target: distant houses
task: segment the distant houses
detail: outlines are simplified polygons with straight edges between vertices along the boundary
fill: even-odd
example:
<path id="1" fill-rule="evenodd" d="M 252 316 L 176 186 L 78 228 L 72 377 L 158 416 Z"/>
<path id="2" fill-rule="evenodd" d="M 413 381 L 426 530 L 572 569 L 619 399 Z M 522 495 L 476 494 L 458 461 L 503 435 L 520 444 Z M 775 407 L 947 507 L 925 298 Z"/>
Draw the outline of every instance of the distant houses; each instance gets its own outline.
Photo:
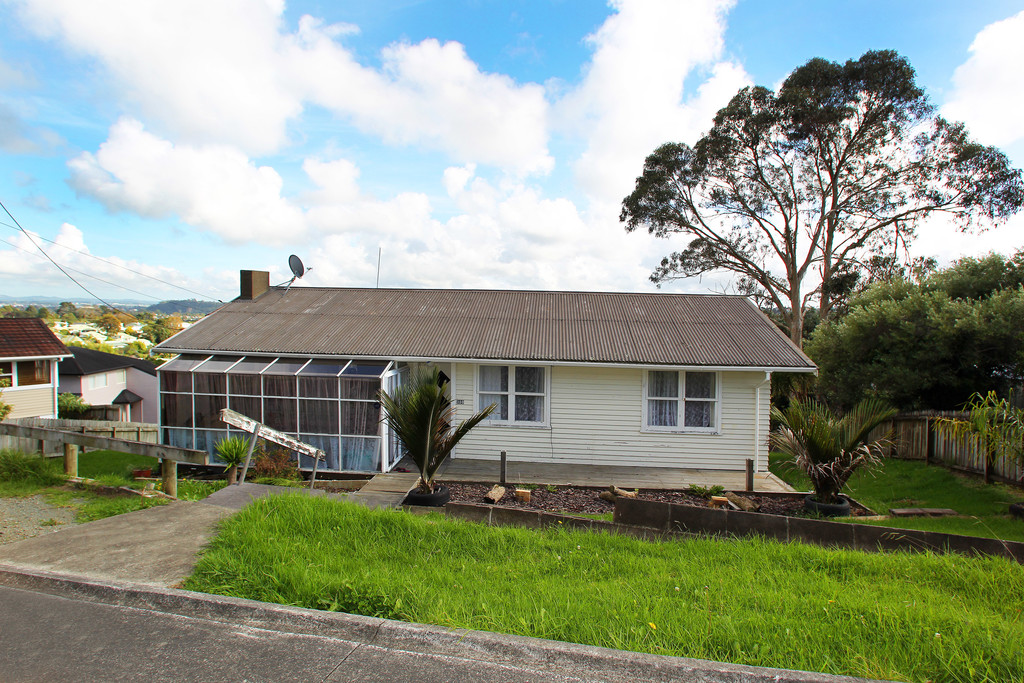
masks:
<path id="1" fill-rule="evenodd" d="M 139 323 L 129 324 L 125 331 L 109 336 L 95 324 L 86 322 L 70 323 L 63 321 L 56 321 L 51 324 L 52 331 L 65 343 L 69 342 L 98 343 L 105 344 L 115 349 L 121 349 L 137 342 L 147 349 L 152 346 L 152 341 L 137 335 L 141 333 L 142 327 Z"/>

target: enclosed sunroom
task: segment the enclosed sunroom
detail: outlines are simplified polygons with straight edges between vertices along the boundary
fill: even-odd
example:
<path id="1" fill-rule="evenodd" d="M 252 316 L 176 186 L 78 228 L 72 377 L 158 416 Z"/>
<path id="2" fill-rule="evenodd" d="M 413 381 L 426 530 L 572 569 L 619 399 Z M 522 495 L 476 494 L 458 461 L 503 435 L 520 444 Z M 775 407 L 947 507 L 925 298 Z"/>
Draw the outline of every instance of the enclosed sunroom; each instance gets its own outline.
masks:
<path id="1" fill-rule="evenodd" d="M 392 390 L 401 372 L 393 362 L 328 358 L 201 354 L 182 354 L 159 368 L 162 442 L 169 445 L 206 451 L 214 456 L 217 442 L 229 436 L 249 436 L 220 421 L 220 410 L 228 408 L 325 451 L 326 460 L 319 468 L 328 471 L 388 471 L 397 460 L 397 449 L 389 446 L 378 397 L 381 389 Z M 313 467 L 304 457 L 300 467 Z"/>

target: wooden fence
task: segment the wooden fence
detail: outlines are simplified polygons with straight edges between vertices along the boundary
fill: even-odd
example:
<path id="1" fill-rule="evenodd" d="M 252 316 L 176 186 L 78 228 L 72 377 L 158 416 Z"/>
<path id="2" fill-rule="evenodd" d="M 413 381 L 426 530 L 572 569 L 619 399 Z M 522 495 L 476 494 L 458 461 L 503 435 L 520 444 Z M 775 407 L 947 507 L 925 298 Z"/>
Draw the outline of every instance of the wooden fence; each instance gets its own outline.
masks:
<path id="1" fill-rule="evenodd" d="M 988 474 L 991 478 L 1019 484 L 1024 483 L 1024 468 L 1019 461 L 1004 456 L 996 459 L 990 466 L 987 458 L 976 437 L 952 437 L 937 427 L 936 423 L 940 418 L 955 419 L 966 417 L 966 413 L 955 411 L 919 411 L 899 414 L 892 422 L 894 446 L 890 450 L 889 457 L 923 460 L 929 462 L 942 464 L 956 470 L 984 475 Z M 881 435 L 884 427 L 877 430 L 876 435 Z"/>
<path id="2" fill-rule="evenodd" d="M 75 432 L 95 436 L 100 436 L 155 444 L 159 444 L 159 429 L 157 424 L 113 421 L 34 418 L 18 418 L 6 421 L 21 426 Z M 12 449 L 21 450 L 29 453 L 40 452 L 40 440 L 4 435 L 0 435 L 0 449 Z M 62 443 L 57 440 L 45 440 L 44 445 L 45 453 L 51 455 L 63 454 Z"/>

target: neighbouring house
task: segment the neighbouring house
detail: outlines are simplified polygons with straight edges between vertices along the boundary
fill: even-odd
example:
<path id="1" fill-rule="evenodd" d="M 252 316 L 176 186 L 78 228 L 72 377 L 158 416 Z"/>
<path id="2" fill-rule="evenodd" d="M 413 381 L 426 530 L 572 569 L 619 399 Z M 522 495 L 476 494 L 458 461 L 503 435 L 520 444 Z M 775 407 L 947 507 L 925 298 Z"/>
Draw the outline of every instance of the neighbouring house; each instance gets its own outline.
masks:
<path id="1" fill-rule="evenodd" d="M 166 444 L 208 450 L 229 432 L 218 416 L 225 406 L 325 450 L 328 470 L 387 471 L 401 456 L 381 418 L 378 391 L 394 389 L 410 373 L 432 365 L 448 376 L 457 422 L 493 402 L 498 409 L 458 444 L 455 458 L 497 459 L 503 449 L 511 459 L 559 463 L 744 470 L 746 458 L 754 458 L 757 472 L 766 472 L 771 373 L 816 371 L 814 364 L 745 296 L 679 294 L 270 287 L 267 272 L 242 270 L 241 296 L 154 348 L 159 352 L 181 354 L 160 368 L 162 438 Z"/>
<path id="2" fill-rule="evenodd" d="M 69 350 L 53 333 L 42 320 L 34 318 L 0 318 L 0 384 L 3 401 L 14 407 L 8 418 L 37 417 L 55 418 L 57 414 L 58 366 L 60 359 L 70 356 Z"/>
<path id="3" fill-rule="evenodd" d="M 148 360 L 118 355 L 80 347 L 69 347 L 72 357 L 61 362 L 59 389 L 61 393 L 71 393 L 81 396 L 84 401 L 94 406 L 116 406 L 119 410 L 118 419 L 122 421 L 157 423 L 159 414 L 159 397 L 156 365 Z"/>

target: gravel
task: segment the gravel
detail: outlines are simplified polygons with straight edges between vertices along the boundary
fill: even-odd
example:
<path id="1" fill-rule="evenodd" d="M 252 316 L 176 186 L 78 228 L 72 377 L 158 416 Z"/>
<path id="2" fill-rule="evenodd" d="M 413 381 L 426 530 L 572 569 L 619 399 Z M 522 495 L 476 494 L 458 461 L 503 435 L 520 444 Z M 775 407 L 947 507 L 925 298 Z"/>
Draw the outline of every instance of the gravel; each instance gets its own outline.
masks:
<path id="1" fill-rule="evenodd" d="M 0 498 L 0 544 L 10 543 L 61 529 L 65 526 L 76 524 L 75 518 L 76 510 L 72 507 L 59 507 L 49 504 L 43 495 L 36 495 L 25 497 L 10 497 Z"/>

